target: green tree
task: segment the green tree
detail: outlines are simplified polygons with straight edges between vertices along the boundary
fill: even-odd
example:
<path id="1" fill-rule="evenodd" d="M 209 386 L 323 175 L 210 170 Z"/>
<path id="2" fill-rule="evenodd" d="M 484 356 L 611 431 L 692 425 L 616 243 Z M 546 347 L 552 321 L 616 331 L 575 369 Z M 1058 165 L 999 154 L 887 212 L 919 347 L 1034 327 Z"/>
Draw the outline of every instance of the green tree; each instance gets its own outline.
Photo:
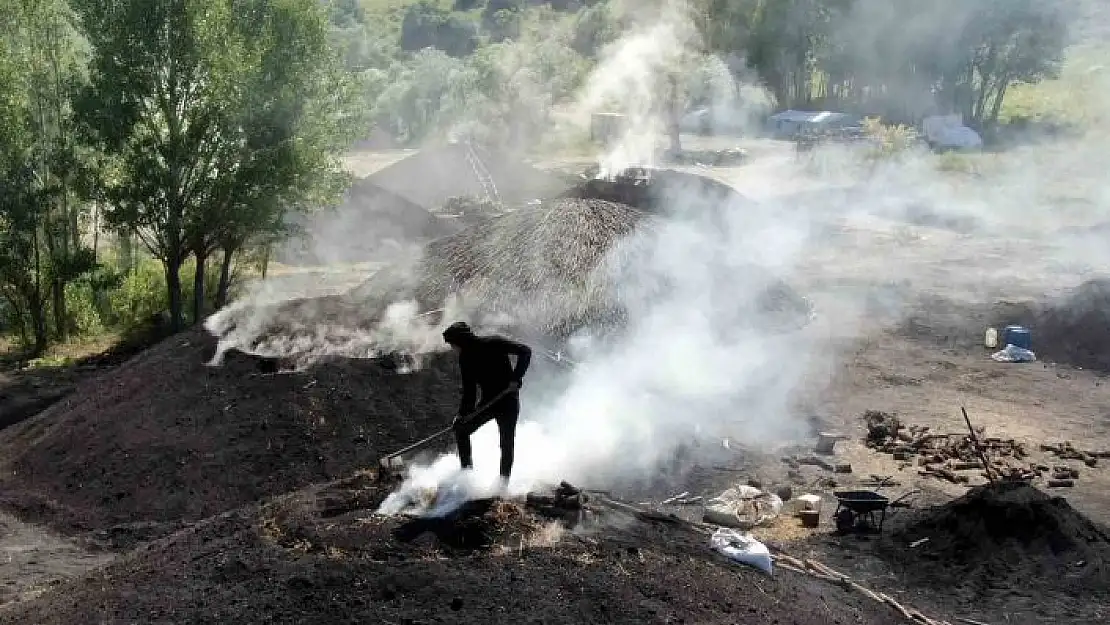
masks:
<path id="1" fill-rule="evenodd" d="M 960 50 L 964 52 L 961 65 L 948 69 L 959 76 L 961 85 L 949 92 L 951 108 L 963 114 L 964 118 L 977 127 L 987 129 L 996 123 L 1008 88 L 1018 83 L 1031 83 L 1059 75 L 1067 42 L 1067 24 L 1060 4 L 1023 0 L 977 0 L 975 9 L 962 32 Z"/>
<path id="2" fill-rule="evenodd" d="M 450 56 L 438 49 L 426 48 L 414 54 L 410 60 L 391 70 L 389 85 L 375 103 L 373 115 L 378 124 L 402 141 L 409 142 L 421 139 L 433 132 L 443 132 L 467 118 L 472 109 L 472 99 L 477 92 L 478 74 L 472 66 L 464 61 Z"/>
<path id="3" fill-rule="evenodd" d="M 474 52 L 478 44 L 478 26 L 462 14 L 454 13 L 429 0 L 421 0 L 408 6 L 405 10 L 401 26 L 401 48 L 406 51 L 414 52 L 430 47 L 436 48 L 456 58 L 464 57 Z"/>
<path id="4" fill-rule="evenodd" d="M 194 313 L 203 313 L 203 273 L 210 253 L 230 240 L 243 241 L 242 230 L 265 227 L 281 218 L 256 208 L 265 196 L 297 195 L 299 190 L 317 187 L 321 176 L 330 177 L 338 167 L 332 152 L 348 118 L 341 111 L 350 104 L 348 84 L 338 73 L 336 58 L 328 46 L 328 25 L 326 9 L 314 0 L 169 0 L 152 4 L 141 0 L 88 1 L 80 9 L 95 50 L 92 80 L 83 100 L 82 118 L 90 132 L 117 161 L 118 176 L 102 181 L 109 200 L 105 216 L 117 229 L 135 232 L 165 269 L 172 330 L 181 327 L 183 306 L 180 270 L 189 255 L 196 255 L 197 274 Z"/>
<path id="5" fill-rule="evenodd" d="M 31 3 L 8 0 L 0 3 L 0 62 L 3 66 L 4 119 L 0 134 L 4 180 L 3 214 L 0 219 L 5 241 L 3 276 L 5 292 L 12 309 L 31 318 L 34 350 L 41 351 L 48 340 L 47 314 L 53 312 L 54 335 L 64 340 L 72 324 L 66 310 L 65 287 L 92 267 L 92 253 L 81 241 L 80 216 L 84 207 L 74 193 L 74 181 L 81 171 L 83 155 L 73 135 L 71 101 L 72 93 L 85 77 L 86 49 L 67 4 L 57 1 Z"/>

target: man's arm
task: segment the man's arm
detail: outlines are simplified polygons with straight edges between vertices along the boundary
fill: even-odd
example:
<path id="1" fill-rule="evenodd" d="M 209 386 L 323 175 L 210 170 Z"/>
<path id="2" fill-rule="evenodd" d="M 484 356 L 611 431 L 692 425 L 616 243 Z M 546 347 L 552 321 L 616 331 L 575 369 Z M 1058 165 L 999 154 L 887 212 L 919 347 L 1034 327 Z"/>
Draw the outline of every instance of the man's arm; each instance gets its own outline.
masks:
<path id="1" fill-rule="evenodd" d="M 532 349 L 525 344 L 502 337 L 497 337 L 495 341 L 497 345 L 509 354 L 516 356 L 516 362 L 513 370 L 513 374 L 517 384 L 520 385 L 527 370 L 530 364 Z"/>

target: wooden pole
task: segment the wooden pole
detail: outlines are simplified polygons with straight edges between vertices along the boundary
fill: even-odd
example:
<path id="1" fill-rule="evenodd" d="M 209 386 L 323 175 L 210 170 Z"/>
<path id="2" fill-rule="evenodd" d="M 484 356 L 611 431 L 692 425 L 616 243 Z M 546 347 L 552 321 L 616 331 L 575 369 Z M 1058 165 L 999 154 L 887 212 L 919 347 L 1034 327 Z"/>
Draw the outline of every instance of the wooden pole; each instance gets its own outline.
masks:
<path id="1" fill-rule="evenodd" d="M 980 444 L 976 433 L 973 427 L 965 407 L 961 406 L 961 410 L 967 424 L 972 442 L 983 464 L 988 481 L 993 484 L 995 480 L 994 479 L 990 464 L 984 450 Z"/>

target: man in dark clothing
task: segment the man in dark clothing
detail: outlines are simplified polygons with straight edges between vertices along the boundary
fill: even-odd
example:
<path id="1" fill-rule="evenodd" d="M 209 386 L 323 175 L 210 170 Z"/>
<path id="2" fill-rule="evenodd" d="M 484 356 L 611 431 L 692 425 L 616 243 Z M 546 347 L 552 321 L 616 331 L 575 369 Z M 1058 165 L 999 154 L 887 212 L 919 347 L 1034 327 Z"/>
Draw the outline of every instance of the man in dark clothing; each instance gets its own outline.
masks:
<path id="1" fill-rule="evenodd" d="M 489 421 L 496 419 L 500 436 L 501 461 L 500 469 L 503 485 L 508 481 L 514 459 L 515 430 L 519 413 L 519 389 L 530 362 L 531 350 L 527 345 L 498 336 L 477 336 L 465 322 L 455 322 L 443 332 L 444 340 L 458 352 L 462 383 L 462 397 L 458 414 L 453 422 L 461 464 L 465 470 L 473 467 L 472 451 L 470 436 Z M 463 419 L 476 409 L 479 389 L 483 403 L 494 402 L 487 409 L 467 421 Z M 515 367 L 510 362 L 509 355 L 516 355 Z"/>

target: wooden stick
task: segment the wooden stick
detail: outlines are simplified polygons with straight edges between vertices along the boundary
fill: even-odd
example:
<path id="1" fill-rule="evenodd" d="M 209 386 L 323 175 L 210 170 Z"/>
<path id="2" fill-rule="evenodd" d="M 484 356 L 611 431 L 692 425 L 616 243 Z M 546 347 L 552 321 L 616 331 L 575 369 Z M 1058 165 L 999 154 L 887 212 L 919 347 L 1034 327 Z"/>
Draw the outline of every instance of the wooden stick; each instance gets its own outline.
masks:
<path id="1" fill-rule="evenodd" d="M 971 439 L 974 446 L 983 463 L 985 472 L 987 473 L 988 481 L 993 484 L 994 480 L 988 459 L 982 447 L 979 442 L 977 434 L 975 432 L 965 407 L 961 406 L 961 410 L 969 429 Z"/>
<path id="2" fill-rule="evenodd" d="M 418 449 L 443 436 L 453 431 L 453 426 L 449 426 L 423 439 L 389 455 L 385 456 L 379 460 L 380 467 L 387 467 L 392 465 L 394 460 L 414 450 Z M 502 391 L 469 414 L 461 418 L 459 422 L 465 422 L 474 418 L 483 413 L 499 400 L 510 393 L 514 389 L 511 387 Z"/>

